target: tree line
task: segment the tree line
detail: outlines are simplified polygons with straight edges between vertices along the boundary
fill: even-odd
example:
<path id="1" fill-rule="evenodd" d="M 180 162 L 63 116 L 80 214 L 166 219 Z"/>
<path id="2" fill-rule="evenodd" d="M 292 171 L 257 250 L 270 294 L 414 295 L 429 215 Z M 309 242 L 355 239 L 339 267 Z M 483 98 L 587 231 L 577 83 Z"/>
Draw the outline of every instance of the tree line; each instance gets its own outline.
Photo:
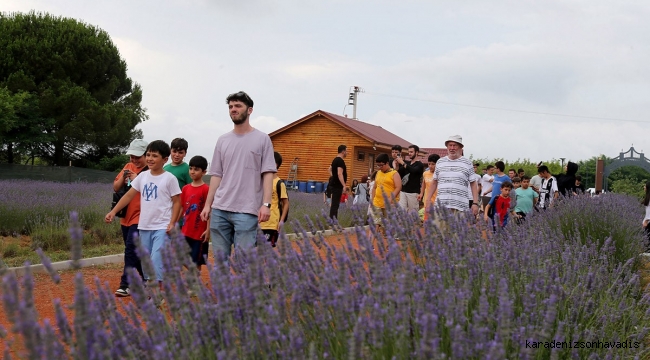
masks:
<path id="1" fill-rule="evenodd" d="M 42 13 L 0 13 L 0 103 L 0 162 L 13 163 L 26 163 L 37 159 L 50 165 L 67 165 L 71 161 L 75 166 L 88 167 L 98 167 L 102 161 L 120 155 L 133 138 L 143 137 L 141 131 L 134 128 L 141 122 L 147 119 L 146 110 L 141 106 L 142 88 L 127 76 L 127 65 L 109 36 L 104 30 L 74 19 L 54 16 Z"/>
<path id="2" fill-rule="evenodd" d="M 636 166 L 624 166 L 614 171 L 607 177 L 607 190 L 609 191 L 631 195 L 641 198 L 644 194 L 643 185 L 650 180 L 650 174 L 643 168 Z M 581 175 L 584 188 L 595 188 L 596 174 L 596 163 L 599 158 L 603 158 L 606 167 L 615 159 L 602 155 L 598 155 L 586 160 L 571 160 L 579 165 L 579 169 L 576 175 Z M 537 170 L 536 163 L 527 159 L 514 161 L 509 161 L 502 159 L 497 159 L 492 160 L 484 159 L 472 159 L 473 162 L 481 164 L 480 169 L 484 168 L 486 164 L 494 164 L 496 161 L 501 160 L 506 164 L 506 173 L 509 168 L 522 169 L 530 176 L 537 174 Z M 562 165 L 559 160 L 554 159 L 550 161 L 542 161 L 553 175 L 558 175 L 563 172 Z"/>

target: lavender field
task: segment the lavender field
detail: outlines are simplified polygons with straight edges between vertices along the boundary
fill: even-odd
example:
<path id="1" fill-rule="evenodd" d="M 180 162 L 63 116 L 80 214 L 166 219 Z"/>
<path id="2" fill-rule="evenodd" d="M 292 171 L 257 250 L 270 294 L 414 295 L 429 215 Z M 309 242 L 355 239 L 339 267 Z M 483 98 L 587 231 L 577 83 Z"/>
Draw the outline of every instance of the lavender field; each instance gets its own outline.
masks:
<path id="1" fill-rule="evenodd" d="M 123 250 L 119 245 L 123 243 L 119 223 L 105 224 L 103 218 L 110 209 L 112 194 L 111 184 L 88 183 L 62 183 L 26 180 L 0 180 L 0 235 L 5 240 L 0 242 L 0 259 L 13 266 L 20 265 L 26 259 L 34 263 L 41 262 L 33 250 L 40 247 L 51 256 L 55 256 L 57 260 L 68 260 L 70 244 L 68 227 L 69 223 L 68 218 L 71 211 L 78 211 L 80 224 L 84 231 L 84 257 L 118 253 Z M 296 221 L 304 226 L 314 223 L 321 213 L 329 211 L 323 207 L 322 194 L 291 193 L 291 220 L 284 226 L 287 233 L 293 232 L 293 225 Z M 342 206 L 340 213 L 340 225 L 350 227 L 353 223 L 353 212 L 350 207 Z M 29 246 L 20 245 L 19 235 L 29 236 Z M 321 229 L 330 225 L 321 221 Z"/>
<path id="2" fill-rule="evenodd" d="M 78 210 L 81 224 L 84 231 L 83 244 L 87 256 L 96 256 L 116 252 L 122 242 L 119 224 L 105 224 L 103 218 L 109 209 L 112 192 L 110 185 L 94 183 L 61 183 L 27 180 L 1 180 L 0 185 L 0 236 L 4 239 L 0 244 L 0 257 L 9 266 L 21 265 L 23 261 L 39 262 L 34 250 L 39 247 L 58 260 L 69 259 L 70 242 L 69 237 L 69 212 Z"/>
<path id="3" fill-rule="evenodd" d="M 425 223 L 423 233 L 411 227 L 414 221 L 398 212 L 387 216 L 387 234 L 375 252 L 362 230 L 357 231 L 357 246 L 350 241 L 344 248 L 334 248 L 318 235 L 298 242 L 298 250 L 281 240 L 276 250 L 264 244 L 249 252 L 240 252 L 227 263 L 221 259 L 209 268 L 210 282 L 204 285 L 195 272 L 182 272 L 183 267 L 190 265 L 183 239 L 176 236 L 164 253 L 167 275 L 162 293 L 155 286 L 144 287 L 138 276 L 133 276 L 132 300 L 121 313 L 111 290 L 97 281 L 97 290 L 85 288 L 79 274 L 77 278 L 74 320 L 65 318 L 60 308 L 55 326 L 40 321 L 31 304 L 30 276 L 20 281 L 10 274 L 3 277 L 2 299 L 8 318 L 16 324 L 11 330 L 24 339 L 32 357 L 37 358 L 212 359 L 592 359 L 647 358 L 650 317 L 649 296 L 640 286 L 638 254 L 645 250 L 639 224 L 644 211 L 633 198 L 607 194 L 596 198 L 581 197 L 566 200 L 551 210 L 530 218 L 523 226 L 512 226 L 486 240 L 479 229 L 463 218 L 447 217 L 449 228 L 442 232 L 430 222 Z M 395 233 L 416 235 L 398 242 L 392 240 Z M 77 229 L 74 236 L 78 242 L 81 234 Z M 145 261 L 144 267 L 151 269 L 152 263 Z M 192 289 L 196 297 L 188 295 L 187 289 Z"/>

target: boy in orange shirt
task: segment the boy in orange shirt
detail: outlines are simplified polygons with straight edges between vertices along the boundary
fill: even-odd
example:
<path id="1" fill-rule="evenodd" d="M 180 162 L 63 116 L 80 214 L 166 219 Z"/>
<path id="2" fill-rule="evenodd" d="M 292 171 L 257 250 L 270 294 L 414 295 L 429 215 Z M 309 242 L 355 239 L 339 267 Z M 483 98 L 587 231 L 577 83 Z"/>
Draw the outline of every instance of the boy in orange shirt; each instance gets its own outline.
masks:
<path id="1" fill-rule="evenodd" d="M 428 219 L 429 207 L 434 206 L 437 194 L 437 191 L 431 194 L 430 187 L 432 182 L 436 164 L 440 157 L 438 154 L 431 154 L 428 158 L 428 171 L 423 172 L 423 179 L 421 191 L 418 200 L 424 202 L 424 220 Z"/>
<path id="2" fill-rule="evenodd" d="M 127 274 L 127 268 L 135 268 L 144 280 L 144 277 L 140 260 L 136 253 L 136 246 L 133 240 L 134 236 L 137 232 L 140 214 L 140 197 L 135 197 L 129 203 L 124 217 L 120 219 L 120 223 L 125 247 L 124 254 L 124 265 L 119 287 L 115 292 L 115 296 L 120 297 L 126 297 L 130 296 L 129 284 Z M 123 169 L 116 177 L 113 184 L 114 191 L 116 192 L 124 186 L 129 188 L 132 181 L 137 177 L 140 172 L 147 170 L 145 159 L 145 154 L 148 143 L 141 139 L 134 139 L 125 153 L 130 156 L 130 162 L 125 165 Z"/>

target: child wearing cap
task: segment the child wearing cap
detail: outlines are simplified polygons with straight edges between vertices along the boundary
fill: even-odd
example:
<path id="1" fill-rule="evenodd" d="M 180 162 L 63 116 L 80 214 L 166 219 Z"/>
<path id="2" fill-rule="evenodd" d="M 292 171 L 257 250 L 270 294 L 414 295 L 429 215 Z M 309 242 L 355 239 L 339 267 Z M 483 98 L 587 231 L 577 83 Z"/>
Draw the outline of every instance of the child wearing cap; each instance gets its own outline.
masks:
<path id="1" fill-rule="evenodd" d="M 116 297 L 125 297 L 130 296 L 127 272 L 127 268 L 135 268 L 144 279 L 140 260 L 135 251 L 136 247 L 133 240 L 134 236 L 137 232 L 140 215 L 140 197 L 134 197 L 127 206 L 126 215 L 120 221 L 121 228 L 125 247 L 124 254 L 124 265 L 119 287 L 115 292 Z M 118 174 L 115 179 L 113 184 L 113 188 L 115 192 L 119 191 L 123 186 L 130 188 L 132 181 L 143 171 L 147 170 L 145 159 L 145 154 L 148 143 L 141 139 L 135 139 L 130 144 L 125 154 L 130 156 L 130 160 Z"/>

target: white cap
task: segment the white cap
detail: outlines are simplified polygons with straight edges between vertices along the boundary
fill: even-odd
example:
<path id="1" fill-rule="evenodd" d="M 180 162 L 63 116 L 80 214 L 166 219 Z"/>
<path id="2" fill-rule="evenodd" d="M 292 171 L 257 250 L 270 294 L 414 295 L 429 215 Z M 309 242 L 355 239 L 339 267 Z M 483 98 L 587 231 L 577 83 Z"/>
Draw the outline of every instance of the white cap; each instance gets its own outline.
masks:
<path id="1" fill-rule="evenodd" d="M 148 143 L 142 139 L 135 139 L 130 143 L 129 147 L 126 152 L 126 155 L 142 156 L 145 154 Z"/>

